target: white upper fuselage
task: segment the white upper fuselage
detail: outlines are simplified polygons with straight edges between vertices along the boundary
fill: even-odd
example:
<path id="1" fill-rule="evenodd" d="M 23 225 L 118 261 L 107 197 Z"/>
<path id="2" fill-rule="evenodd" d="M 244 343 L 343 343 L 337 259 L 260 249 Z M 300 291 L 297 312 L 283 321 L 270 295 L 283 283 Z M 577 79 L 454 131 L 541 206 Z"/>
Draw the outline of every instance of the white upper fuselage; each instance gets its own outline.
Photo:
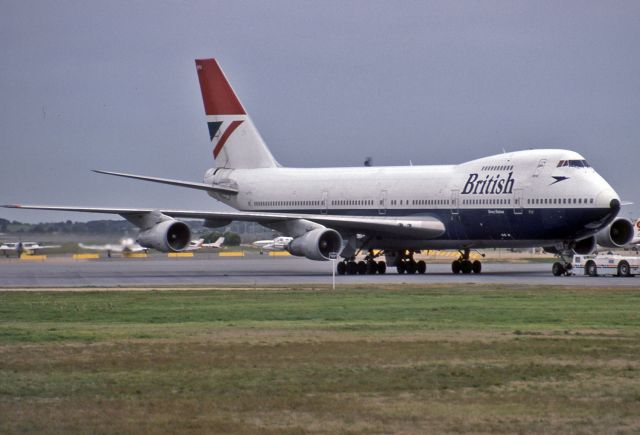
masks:
<path id="1" fill-rule="evenodd" d="M 542 225 L 538 231 L 543 232 L 553 226 L 551 210 L 563 210 L 557 219 L 567 219 L 569 213 L 572 217 L 581 210 L 609 210 L 613 200 L 619 201 L 619 197 L 607 182 L 591 167 L 582 167 L 583 157 L 572 151 L 549 149 L 540 149 L 507 153 L 483 158 L 456 165 L 387 167 L 306 168 L 211 169 L 205 176 L 205 183 L 234 184 L 240 192 L 237 196 L 216 194 L 212 196 L 239 210 L 248 211 L 405 216 L 428 215 L 436 217 L 445 223 L 455 220 L 463 221 L 463 228 L 444 238 L 458 241 L 485 241 L 474 246 L 497 246 L 538 245 L 542 240 L 530 237 L 530 232 L 506 228 L 498 234 L 496 228 L 502 226 Z M 592 228 L 576 228 L 580 237 L 592 234 L 605 225 L 581 220 L 580 225 L 592 224 Z M 560 238 L 577 237 L 574 233 L 565 235 L 552 230 L 547 241 L 556 241 Z M 473 219 L 478 220 L 483 228 L 469 229 Z M 486 243 L 498 239 L 517 243 Z M 521 219 L 523 214 L 530 215 L 528 219 Z"/>
<path id="2" fill-rule="evenodd" d="M 219 169 L 215 180 L 233 180 L 238 186 L 240 193 L 236 196 L 211 195 L 238 210 L 248 211 L 261 210 L 335 212 L 361 210 L 375 210 L 379 215 L 391 210 L 442 209 L 450 209 L 455 205 L 460 208 L 514 208 L 516 196 L 521 195 L 526 207 L 528 200 L 542 199 L 543 203 L 533 204 L 531 208 L 551 208 L 558 205 L 543 199 L 567 198 L 588 199 L 587 203 L 579 202 L 564 205 L 575 208 L 607 208 L 612 199 L 620 199 L 614 190 L 593 168 L 557 167 L 560 160 L 585 160 L 578 153 L 562 150 L 532 150 L 500 154 L 456 165 L 405 166 L 389 167 L 283 168 L 236 170 Z M 514 187 L 500 189 L 500 180 L 508 181 L 510 172 Z M 472 187 L 466 186 L 473 174 L 478 174 Z M 478 182 L 494 180 L 484 187 Z M 558 182 L 552 176 L 568 177 Z M 213 182 L 208 171 L 205 182 Z M 458 204 L 452 202 L 457 198 Z"/>

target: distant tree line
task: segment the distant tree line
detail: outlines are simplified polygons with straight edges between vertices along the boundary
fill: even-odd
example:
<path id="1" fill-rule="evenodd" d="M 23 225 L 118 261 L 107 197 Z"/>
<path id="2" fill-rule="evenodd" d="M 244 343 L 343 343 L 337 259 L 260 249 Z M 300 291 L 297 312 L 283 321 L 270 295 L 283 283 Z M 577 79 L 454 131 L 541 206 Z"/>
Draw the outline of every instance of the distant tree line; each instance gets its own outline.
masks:
<path id="1" fill-rule="evenodd" d="M 5 219 L 0 219 L 0 232 L 11 234 L 14 233 L 20 234 L 39 233 L 63 233 L 86 234 L 108 234 L 115 233 L 120 234 L 134 231 L 135 227 L 126 220 L 114 221 L 116 220 L 100 220 L 85 222 L 74 222 L 70 220 L 62 222 L 52 222 L 32 224 L 15 221 L 9 221 Z"/>

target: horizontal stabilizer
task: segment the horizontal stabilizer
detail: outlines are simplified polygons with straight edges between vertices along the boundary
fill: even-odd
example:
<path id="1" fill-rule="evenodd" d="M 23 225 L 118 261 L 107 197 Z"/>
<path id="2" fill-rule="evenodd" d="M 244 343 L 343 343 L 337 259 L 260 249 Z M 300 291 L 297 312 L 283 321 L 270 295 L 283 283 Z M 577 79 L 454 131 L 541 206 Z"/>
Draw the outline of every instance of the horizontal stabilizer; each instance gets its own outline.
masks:
<path id="1" fill-rule="evenodd" d="M 110 175 L 147 181 L 183 187 L 217 193 L 234 195 L 238 193 L 237 189 L 231 187 L 219 185 L 211 185 L 203 183 L 190 182 L 172 179 L 153 177 L 131 174 L 99 170 L 93 170 L 93 172 Z"/>

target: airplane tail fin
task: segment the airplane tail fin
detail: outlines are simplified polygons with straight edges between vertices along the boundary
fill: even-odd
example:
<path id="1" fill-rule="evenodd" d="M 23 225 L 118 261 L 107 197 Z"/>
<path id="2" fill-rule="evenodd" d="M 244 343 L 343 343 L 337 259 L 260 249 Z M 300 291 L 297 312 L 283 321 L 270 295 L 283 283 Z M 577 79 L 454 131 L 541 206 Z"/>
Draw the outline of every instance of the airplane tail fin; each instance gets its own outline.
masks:
<path id="1" fill-rule="evenodd" d="M 233 168 L 259 168 L 278 167 L 279 165 L 272 155 L 236 95 L 220 67 L 215 59 L 197 59 L 195 62 L 202 94 L 209 133 L 213 149 L 213 153 L 216 167 Z"/>

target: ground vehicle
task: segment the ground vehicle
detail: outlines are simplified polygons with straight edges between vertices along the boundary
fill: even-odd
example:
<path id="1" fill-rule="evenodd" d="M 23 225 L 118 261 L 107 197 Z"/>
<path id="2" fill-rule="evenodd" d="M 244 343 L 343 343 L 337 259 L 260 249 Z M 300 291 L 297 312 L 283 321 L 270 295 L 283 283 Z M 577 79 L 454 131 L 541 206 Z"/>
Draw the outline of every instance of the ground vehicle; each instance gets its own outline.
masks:
<path id="1" fill-rule="evenodd" d="M 633 276 L 640 273 L 640 257 L 616 255 L 610 252 L 605 254 L 589 255 L 575 255 L 573 259 L 573 270 L 577 271 L 581 269 L 584 270 L 584 274 L 592 277 L 596 276 L 609 274 L 624 277 Z"/>

